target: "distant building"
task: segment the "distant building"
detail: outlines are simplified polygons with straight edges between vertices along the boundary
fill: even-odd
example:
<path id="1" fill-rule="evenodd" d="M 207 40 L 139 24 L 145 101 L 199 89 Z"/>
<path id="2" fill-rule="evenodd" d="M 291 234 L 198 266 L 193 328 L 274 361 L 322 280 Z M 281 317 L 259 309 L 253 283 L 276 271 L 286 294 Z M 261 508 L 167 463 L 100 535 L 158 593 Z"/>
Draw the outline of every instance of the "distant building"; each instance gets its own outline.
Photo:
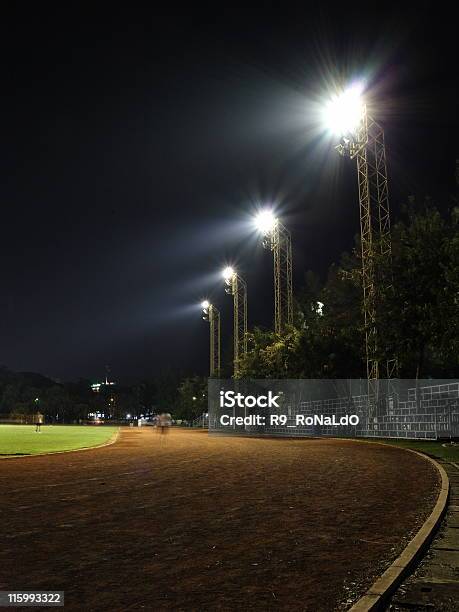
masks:
<path id="1" fill-rule="evenodd" d="M 111 386 L 114 386 L 116 383 L 113 381 L 108 381 L 108 378 L 106 377 L 105 381 L 91 384 L 91 388 L 93 392 L 98 393 L 102 390 L 105 390 Z"/>

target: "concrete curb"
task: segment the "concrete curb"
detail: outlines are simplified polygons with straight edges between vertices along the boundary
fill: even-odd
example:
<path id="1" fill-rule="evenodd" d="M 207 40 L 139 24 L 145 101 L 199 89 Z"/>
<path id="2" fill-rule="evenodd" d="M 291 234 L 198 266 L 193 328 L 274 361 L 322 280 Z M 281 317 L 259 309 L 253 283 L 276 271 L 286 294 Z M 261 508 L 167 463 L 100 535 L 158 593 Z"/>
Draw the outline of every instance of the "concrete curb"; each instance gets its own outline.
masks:
<path id="1" fill-rule="evenodd" d="M 437 469 L 441 477 L 441 489 L 434 508 L 430 515 L 416 534 L 399 556 L 389 567 L 373 584 L 363 596 L 350 608 L 349 612 L 370 612 L 384 609 L 388 599 L 395 591 L 424 551 L 430 542 L 441 521 L 446 510 L 449 493 L 449 480 L 445 470 L 438 462 L 426 455 L 411 449 L 402 449 L 413 453 L 432 463 Z M 401 447 L 391 446 L 395 449 Z"/>
<path id="2" fill-rule="evenodd" d="M 120 434 L 121 428 L 117 428 L 119 429 L 113 434 L 109 440 L 101 444 L 95 446 L 85 447 L 60 451 L 53 451 L 45 453 L 39 453 L 16 455 L 10 455 L 0 456 L 0 460 L 21 459 L 51 455 L 59 454 L 80 452 L 84 451 L 88 451 L 100 448 L 114 444 L 117 440 Z"/>

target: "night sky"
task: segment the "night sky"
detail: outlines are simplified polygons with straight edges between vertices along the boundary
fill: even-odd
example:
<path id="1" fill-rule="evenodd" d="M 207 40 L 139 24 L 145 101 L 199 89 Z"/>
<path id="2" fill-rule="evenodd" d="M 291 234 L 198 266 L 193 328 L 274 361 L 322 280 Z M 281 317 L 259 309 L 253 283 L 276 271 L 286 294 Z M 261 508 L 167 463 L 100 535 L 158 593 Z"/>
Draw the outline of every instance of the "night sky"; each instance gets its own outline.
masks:
<path id="1" fill-rule="evenodd" d="M 215 5 L 213 11 L 161 13 L 134 3 L 104 10 L 66 2 L 51 10 L 11 2 L 1 19 L 2 71 L 2 214 L 0 318 L 0 363 L 14 370 L 36 371 L 60 380 L 102 377 L 107 363 L 115 380 L 132 380 L 172 368 L 204 374 L 208 371 L 208 327 L 200 318 L 199 301 L 209 296 L 221 309 L 228 333 L 231 322 L 231 299 L 225 293 L 218 273 L 226 264 L 235 264 L 249 284 L 249 324 L 270 325 L 272 318 L 272 261 L 251 230 L 250 215 L 264 203 L 272 204 L 292 232 L 295 285 L 300 286 L 305 270 L 312 269 L 323 277 L 330 263 L 351 247 L 358 228 L 357 185 L 354 165 L 338 156 L 320 126 L 318 109 L 334 87 L 360 77 L 367 83 L 369 106 L 385 128 L 390 180 L 391 206 L 395 214 L 408 193 L 427 194 L 440 198 L 454 189 L 454 160 L 459 157 L 457 21 L 453 14 L 435 14 L 441 3 L 418 3 L 401 11 L 403 3 L 368 17 L 352 3 L 344 3 L 340 11 L 315 11 L 305 2 L 298 9 L 285 5 Z"/>

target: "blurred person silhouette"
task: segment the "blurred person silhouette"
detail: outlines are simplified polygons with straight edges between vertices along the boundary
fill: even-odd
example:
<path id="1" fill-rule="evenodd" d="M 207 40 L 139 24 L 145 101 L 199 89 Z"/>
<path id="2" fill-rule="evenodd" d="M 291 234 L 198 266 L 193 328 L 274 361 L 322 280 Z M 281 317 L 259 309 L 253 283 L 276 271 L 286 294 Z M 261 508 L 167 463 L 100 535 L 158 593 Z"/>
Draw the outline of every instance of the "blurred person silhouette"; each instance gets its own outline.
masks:
<path id="1" fill-rule="evenodd" d="M 162 412 L 157 418 L 157 426 L 161 435 L 163 435 L 167 434 L 172 423 L 172 418 L 170 413 Z"/>
<path id="2" fill-rule="evenodd" d="M 35 432 L 41 433 L 41 426 L 43 423 L 44 419 L 43 415 L 39 412 L 37 412 L 37 413 L 35 416 L 35 423 L 36 427 Z"/>

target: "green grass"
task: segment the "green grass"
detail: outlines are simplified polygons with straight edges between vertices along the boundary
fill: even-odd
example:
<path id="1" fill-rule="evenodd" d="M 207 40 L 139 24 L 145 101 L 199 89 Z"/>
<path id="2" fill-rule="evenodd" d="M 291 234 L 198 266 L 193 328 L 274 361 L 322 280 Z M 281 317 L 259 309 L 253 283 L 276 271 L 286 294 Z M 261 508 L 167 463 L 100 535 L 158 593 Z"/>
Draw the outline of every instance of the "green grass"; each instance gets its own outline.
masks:
<path id="1" fill-rule="evenodd" d="M 430 441 L 422 440 L 416 440 L 380 439 L 375 439 L 374 441 L 390 444 L 419 451 L 427 454 L 433 457 L 439 458 L 448 461 L 459 462 L 459 444 L 451 444 L 447 442 Z"/>
<path id="2" fill-rule="evenodd" d="M 84 426 L 52 426 L 48 425 L 42 426 L 42 433 L 36 433 L 34 425 L 0 425 L 0 455 L 28 455 L 78 449 L 100 445 L 109 440 L 119 428 L 112 426 L 94 426 L 88 425 Z"/>

